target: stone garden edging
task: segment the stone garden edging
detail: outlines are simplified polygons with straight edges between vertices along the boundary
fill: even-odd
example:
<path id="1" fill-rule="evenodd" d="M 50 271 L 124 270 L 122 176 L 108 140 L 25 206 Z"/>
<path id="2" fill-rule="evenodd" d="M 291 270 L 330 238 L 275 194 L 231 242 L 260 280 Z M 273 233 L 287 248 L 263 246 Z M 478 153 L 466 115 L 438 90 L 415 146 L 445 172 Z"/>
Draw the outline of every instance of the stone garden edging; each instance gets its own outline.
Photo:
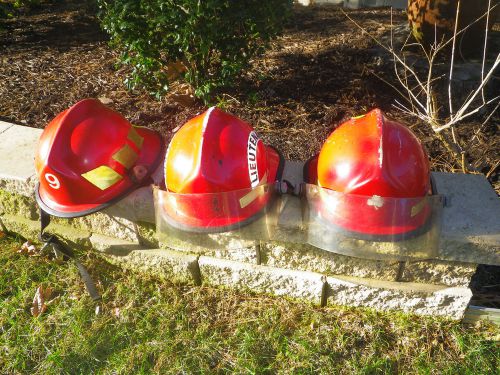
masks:
<path id="1" fill-rule="evenodd" d="M 451 199 L 451 206 L 446 208 L 444 214 L 441 248 L 452 260 L 459 254 L 460 262 L 441 260 L 430 260 L 399 262 L 367 260 L 326 252 L 307 245 L 257 241 L 246 248 L 235 251 L 210 250 L 194 252 L 184 252 L 159 248 L 155 233 L 152 191 L 150 187 L 140 188 L 107 210 L 81 218 L 67 220 L 57 219 L 50 224 L 47 231 L 55 233 L 75 247 L 100 251 L 112 262 L 131 269 L 194 284 L 220 285 L 306 300 L 322 305 L 333 304 L 370 307 L 378 309 L 395 309 L 418 314 L 445 316 L 461 320 L 472 295 L 468 285 L 478 263 L 499 263 L 500 225 L 497 218 L 500 211 L 500 202 L 484 176 L 435 173 L 438 189 Z M 38 211 L 33 195 L 33 190 L 36 180 L 33 163 L 33 156 L 41 130 L 0 122 L 0 150 L 5 157 L 0 163 L 0 223 L 5 230 L 20 234 L 31 240 L 36 239 L 39 232 Z M 301 180 L 301 162 L 287 162 L 285 172 L 290 180 Z M 163 177 L 160 169 L 153 178 L 159 182 Z"/>

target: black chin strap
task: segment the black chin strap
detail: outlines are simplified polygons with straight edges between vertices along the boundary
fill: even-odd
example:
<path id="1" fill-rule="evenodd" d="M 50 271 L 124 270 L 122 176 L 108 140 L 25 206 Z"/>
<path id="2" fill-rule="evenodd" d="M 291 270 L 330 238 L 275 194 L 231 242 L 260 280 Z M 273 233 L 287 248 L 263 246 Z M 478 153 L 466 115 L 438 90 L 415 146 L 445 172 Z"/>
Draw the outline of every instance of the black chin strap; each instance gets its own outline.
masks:
<path id="1" fill-rule="evenodd" d="M 42 250 L 49 246 L 51 246 L 56 256 L 62 257 L 68 259 L 70 259 L 74 262 L 78 269 L 85 286 L 88 293 L 94 301 L 98 300 L 101 298 L 93 281 L 90 275 L 86 269 L 78 260 L 70 248 L 69 248 L 57 238 L 57 236 L 46 233 L 43 232 L 50 223 L 50 215 L 41 209 L 40 210 L 40 218 L 41 228 L 39 238 L 44 244 Z"/>

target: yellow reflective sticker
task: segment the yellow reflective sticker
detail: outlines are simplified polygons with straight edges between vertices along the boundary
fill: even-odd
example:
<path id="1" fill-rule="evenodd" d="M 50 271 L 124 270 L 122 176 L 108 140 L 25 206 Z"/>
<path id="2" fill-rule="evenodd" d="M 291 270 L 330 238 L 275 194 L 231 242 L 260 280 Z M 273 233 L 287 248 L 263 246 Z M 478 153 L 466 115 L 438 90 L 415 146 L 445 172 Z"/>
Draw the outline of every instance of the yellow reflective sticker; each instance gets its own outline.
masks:
<path id="1" fill-rule="evenodd" d="M 104 190 L 115 184 L 123 178 L 120 174 L 108 166 L 103 165 L 81 175 L 91 183 L 99 188 L 99 189 Z"/>
<path id="2" fill-rule="evenodd" d="M 143 137 L 139 135 L 134 126 L 133 125 L 129 131 L 127 138 L 131 141 L 140 149 L 141 149 L 144 139 Z"/>
<path id="3" fill-rule="evenodd" d="M 129 145 L 125 144 L 125 146 L 124 146 L 112 156 L 113 159 L 121 164 L 126 168 L 129 169 L 133 166 L 136 161 L 138 157 L 138 155 Z"/>
<path id="4" fill-rule="evenodd" d="M 267 183 L 267 172 L 266 172 L 263 177 L 261 181 L 261 184 L 259 185 L 244 196 L 239 200 L 240 206 L 242 209 L 249 205 L 250 204 L 256 199 L 265 194 L 267 190 L 263 185 Z"/>
<path id="5" fill-rule="evenodd" d="M 362 114 L 364 115 L 355 116 L 350 119 L 354 120 L 359 119 L 364 117 L 366 115 Z"/>
<path id="6" fill-rule="evenodd" d="M 413 217 L 417 215 L 422 211 L 425 206 L 427 199 L 425 198 L 418 203 L 414 205 L 411 209 L 411 217 Z"/>

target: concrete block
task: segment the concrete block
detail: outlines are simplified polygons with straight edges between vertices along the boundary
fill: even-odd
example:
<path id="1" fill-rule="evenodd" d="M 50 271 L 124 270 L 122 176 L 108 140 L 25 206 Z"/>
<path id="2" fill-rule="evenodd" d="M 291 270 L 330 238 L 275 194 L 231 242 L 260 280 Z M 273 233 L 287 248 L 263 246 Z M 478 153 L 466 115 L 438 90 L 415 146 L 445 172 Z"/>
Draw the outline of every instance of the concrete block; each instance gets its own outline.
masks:
<path id="1" fill-rule="evenodd" d="M 172 249 L 178 251 L 200 255 L 204 255 L 233 260 L 257 264 L 259 261 L 259 241 L 253 239 L 261 237 L 264 223 L 258 220 L 244 227 L 244 231 L 235 230 L 231 232 L 213 233 L 201 233 L 189 232 L 175 229 L 166 222 L 165 218 L 160 218 L 158 225 L 158 233 L 159 247 Z"/>
<path id="2" fill-rule="evenodd" d="M 395 281 L 398 275 L 399 262 L 395 261 L 381 261 L 351 257 L 322 250 L 306 244 L 292 244 L 281 242 L 272 242 L 266 243 L 262 242 L 260 247 L 261 255 L 261 264 L 282 268 L 316 272 L 328 275 L 334 275 L 338 274 L 352 276 Z"/>
<path id="3" fill-rule="evenodd" d="M 9 214 L 5 214 L 0 217 L 0 220 L 8 231 L 19 234 L 33 242 L 39 242 L 38 238 L 40 233 L 40 222 L 35 220 L 30 220 L 24 217 Z M 57 234 L 59 238 L 73 247 L 87 249 L 91 247 L 90 238 L 90 232 L 69 226 L 51 222 L 45 231 L 46 233 Z"/>
<path id="4" fill-rule="evenodd" d="M 106 258 L 113 263 L 132 270 L 154 275 L 158 277 L 168 278 L 170 281 L 189 283 L 199 285 L 201 282 L 200 273 L 196 256 L 176 252 L 162 249 L 145 249 L 141 250 L 124 251 L 122 255 L 112 254 L 106 254 Z"/>
<path id="5" fill-rule="evenodd" d="M 427 261 L 409 261 L 404 263 L 399 281 L 421 283 L 441 284 L 442 285 L 462 287 L 468 287 L 472 277 L 475 273 L 478 265 L 473 263 L 454 262 L 435 260 L 429 260 Z"/>
<path id="6" fill-rule="evenodd" d="M 296 0 L 297 3 L 304 6 L 308 6 L 318 4 L 338 5 L 342 5 L 344 1 L 345 0 Z"/>
<path id="7" fill-rule="evenodd" d="M 0 160 L 0 189 L 6 190 L 10 192 L 30 196 L 32 195 L 35 182 L 33 178 L 35 174 L 34 161 L 34 156 L 36 149 L 38 140 L 41 134 L 42 130 L 17 125 L 13 125 L 5 129 L 1 135 L 2 139 L 7 140 L 0 143 L 0 153 L 2 157 Z"/>
<path id="8" fill-rule="evenodd" d="M 139 238 L 137 224 L 127 219 L 109 215 L 102 211 L 86 216 L 72 219 L 54 218 L 52 221 L 65 225 L 95 233 L 101 234 L 132 242 L 138 242 Z"/>
<path id="9" fill-rule="evenodd" d="M 184 253 L 209 256 L 212 257 L 237 261 L 255 264 L 259 264 L 260 260 L 259 245 L 258 241 L 253 241 L 237 239 L 232 239 L 230 242 L 222 240 L 225 238 L 215 234 L 208 237 L 212 242 L 204 246 L 179 240 L 180 239 L 170 238 L 163 243 L 160 235 L 159 247 L 179 251 Z"/>
<path id="10" fill-rule="evenodd" d="M 408 5 L 408 0 L 344 0 L 344 7 L 352 9 L 356 9 L 370 7 L 392 7 L 396 9 L 406 9 Z"/>
<path id="11" fill-rule="evenodd" d="M 14 124 L 2 121 L 0 121 L 0 134 L 1 134 L 11 127 L 11 126 L 15 125 Z"/>
<path id="12" fill-rule="evenodd" d="M 485 177 L 481 175 L 457 174 L 434 172 L 433 174 L 438 192 L 445 195 L 449 201 L 449 205 L 443 210 L 443 216 L 442 235 L 439 258 L 446 260 L 485 264 L 500 265 L 500 201 L 497 195 Z"/>
<path id="13" fill-rule="evenodd" d="M 472 296 L 471 289 L 463 287 L 448 287 L 426 284 L 392 282 L 344 277 L 327 277 L 327 302 L 331 305 L 338 305 L 368 307 L 380 310 L 395 310 L 422 315 L 442 316 L 458 320 L 462 319 Z"/>
<path id="14" fill-rule="evenodd" d="M 99 234 L 92 233 L 89 238 L 90 243 L 92 246 L 92 248 L 101 252 L 116 255 L 125 255 L 129 253 L 134 250 L 140 249 L 144 248 L 139 244 L 140 243 L 127 241 Z"/>
<path id="15" fill-rule="evenodd" d="M 212 285 L 221 285 L 239 289 L 244 289 L 258 292 L 307 300 L 319 305 L 322 299 L 324 284 L 321 274 L 310 272 L 287 270 L 276 268 L 213 258 L 204 256 L 200 256 L 198 261 L 202 278 L 202 282 Z"/>
<path id="16" fill-rule="evenodd" d="M 35 200 L 33 196 L 29 197 L 23 195 L 11 193 L 5 190 L 0 189 L 0 211 L 11 214 L 24 217 L 33 220 L 39 220 L 39 210 Z"/>
<path id="17" fill-rule="evenodd" d="M 158 238 L 156 232 L 156 225 L 152 223 L 146 222 L 137 222 L 136 224 L 138 239 L 139 243 L 145 247 L 150 248 L 159 248 L 159 243 Z"/>
<path id="18" fill-rule="evenodd" d="M 414 261 L 401 262 L 395 261 L 375 260 L 352 257 L 322 250 L 306 244 L 293 244 L 281 242 L 262 242 L 260 248 L 261 258 L 261 264 L 275 267 L 316 272 L 331 276 L 336 275 L 342 275 L 390 281 L 399 281 L 437 284 L 451 286 L 468 286 L 472 277 L 476 271 L 477 265 L 472 263 L 452 262 L 436 260 Z"/>
<path id="19" fill-rule="evenodd" d="M 155 223 L 155 216 L 153 196 L 151 186 L 145 186 L 135 190 L 119 201 L 105 210 L 103 212 L 111 216 L 124 218 L 135 222 L 139 221 L 151 223 Z"/>
<path id="20" fill-rule="evenodd" d="M 299 185 L 303 180 L 303 168 L 304 162 L 287 160 L 284 167 L 282 179 L 290 182 L 294 185 Z"/>

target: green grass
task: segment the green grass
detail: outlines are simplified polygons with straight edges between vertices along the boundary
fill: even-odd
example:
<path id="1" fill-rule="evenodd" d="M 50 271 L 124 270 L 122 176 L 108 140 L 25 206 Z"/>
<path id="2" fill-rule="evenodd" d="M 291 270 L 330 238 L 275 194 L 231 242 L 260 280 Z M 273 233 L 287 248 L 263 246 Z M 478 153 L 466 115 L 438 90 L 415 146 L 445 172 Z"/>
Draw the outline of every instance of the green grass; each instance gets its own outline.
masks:
<path id="1" fill-rule="evenodd" d="M 87 296 L 75 266 L 70 263 L 57 264 L 41 257 L 30 257 L 16 253 L 20 241 L 4 238 L 0 242 L 0 373 L 58 374 L 63 373 L 101 374 L 198 373 L 230 372 L 247 374 L 266 373 L 382 374 L 386 373 L 425 374 L 499 374 L 499 368 L 499 330 L 491 325 L 464 326 L 456 322 L 394 313 L 379 313 L 368 309 L 318 308 L 294 301 L 214 288 L 178 285 L 120 270 L 91 253 L 80 257 L 96 280 L 104 299 L 99 304 L 100 312 L 96 316 L 96 304 Z M 57 296 L 44 314 L 36 318 L 29 313 L 36 288 L 41 285 L 54 288 Z"/>

